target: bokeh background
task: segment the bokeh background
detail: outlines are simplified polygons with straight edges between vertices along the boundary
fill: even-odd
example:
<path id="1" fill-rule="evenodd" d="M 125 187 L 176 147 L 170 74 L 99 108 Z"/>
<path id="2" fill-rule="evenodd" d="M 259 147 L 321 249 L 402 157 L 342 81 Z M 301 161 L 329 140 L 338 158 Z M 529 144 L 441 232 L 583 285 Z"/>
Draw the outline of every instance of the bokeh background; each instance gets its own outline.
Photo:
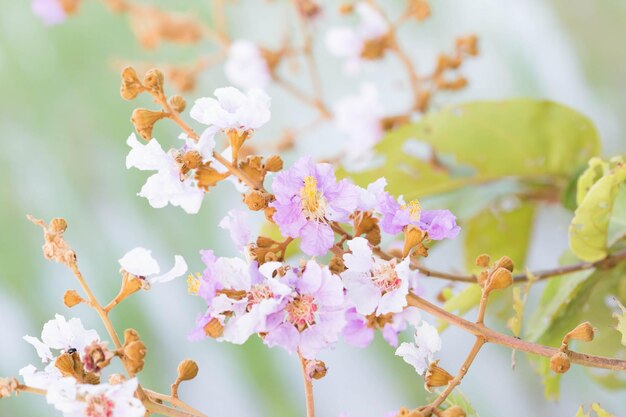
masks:
<path id="1" fill-rule="evenodd" d="M 56 314 L 79 315 L 88 326 L 106 334 L 96 316 L 82 306 L 71 312 L 61 304 L 64 291 L 77 286 L 65 267 L 42 260 L 42 232 L 24 219 L 27 212 L 46 219 L 63 215 L 71 226 L 66 236 L 78 253 L 80 267 L 102 301 L 113 298 L 119 287 L 118 260 L 128 249 L 141 245 L 151 248 L 165 269 L 177 254 L 185 255 L 192 270 L 200 270 L 199 248 L 214 248 L 222 256 L 234 252 L 229 240 L 216 225 L 237 196 L 232 186 L 221 186 L 206 199 L 200 214 L 191 217 L 178 208 L 151 209 L 146 201 L 136 196 L 147 175 L 125 169 L 126 139 L 132 130 L 129 118 L 134 105 L 119 98 L 119 62 L 186 62 L 214 48 L 206 43 L 191 48 L 168 45 L 148 52 L 139 47 L 124 16 L 111 15 L 99 1 L 85 0 L 78 15 L 62 25 L 47 29 L 31 14 L 29 1 L 0 1 L 0 375 L 15 375 L 20 367 L 37 361 L 34 350 L 21 339 L 24 334 L 39 335 L 42 324 Z M 471 83 L 465 91 L 438 98 L 437 104 L 479 99 L 499 99 L 521 96 L 552 99 L 574 107 L 594 120 L 601 134 L 606 156 L 626 152 L 626 54 L 623 44 L 626 22 L 626 1 L 520 0 L 516 2 L 437 0 L 431 20 L 402 32 L 419 69 L 430 69 L 437 51 L 450 49 L 456 35 L 475 33 L 480 37 L 481 55 L 467 64 L 465 72 Z M 138 330 L 149 346 L 148 362 L 141 381 L 150 388 L 166 391 L 174 378 L 178 361 L 191 356 L 201 365 L 198 379 L 181 387 L 181 396 L 211 416 L 257 416 L 288 417 L 304 414 L 298 359 L 280 350 L 268 350 L 255 339 L 243 346 L 222 345 L 210 340 L 192 344 L 185 339 L 202 304 L 187 294 L 183 279 L 135 296 L 116 309 L 111 317 L 118 329 L 132 327 Z M 510 368 L 510 351 L 490 345 L 480 355 L 461 388 L 482 416 L 574 416 L 579 404 L 597 402 L 619 414 L 623 409 L 624 393 L 606 391 L 587 382 L 581 369 L 575 368 L 563 378 L 560 402 L 545 402 L 541 383 L 521 354 L 515 371 Z M 422 380 L 379 339 L 369 350 L 358 350 L 342 345 L 324 356 L 331 372 L 314 386 L 320 417 L 335 416 L 344 411 L 356 417 L 376 417 L 401 405 L 414 406 L 423 398 Z M 231 33 L 272 44 L 286 31 L 277 23 L 289 18 L 280 2 L 241 0 L 230 9 Z M 537 219 L 528 264 L 532 268 L 553 267 L 566 245 L 568 214 L 552 207 L 543 207 Z M 272 125 L 258 134 L 258 142 L 275 139 L 286 122 L 305 124 L 312 114 L 278 90 L 270 89 L 274 108 Z M 396 62 L 392 60 L 362 75 L 386 87 L 383 99 L 392 110 L 406 88 Z M 0 417 L 57 415 L 41 398 L 24 395 L 16 399 L 0 401 Z M 318 44 L 327 97 L 332 100 L 356 89 L 359 81 L 337 79 L 339 63 L 325 55 Z M 452 329 L 444 334 L 443 363 L 455 370 L 472 340 Z M 461 267 L 460 245 L 453 243 L 436 248 L 430 265 L 453 270 Z M 303 137 L 297 151 L 327 153 L 336 137 L 323 130 Z M 209 1 L 180 2 L 172 0 L 155 2 L 169 9 L 190 11 L 209 22 Z M 197 91 L 187 97 L 189 101 L 227 83 L 218 67 L 202 75 Z M 154 131 L 163 143 L 174 143 L 177 130 L 163 124 Z"/>

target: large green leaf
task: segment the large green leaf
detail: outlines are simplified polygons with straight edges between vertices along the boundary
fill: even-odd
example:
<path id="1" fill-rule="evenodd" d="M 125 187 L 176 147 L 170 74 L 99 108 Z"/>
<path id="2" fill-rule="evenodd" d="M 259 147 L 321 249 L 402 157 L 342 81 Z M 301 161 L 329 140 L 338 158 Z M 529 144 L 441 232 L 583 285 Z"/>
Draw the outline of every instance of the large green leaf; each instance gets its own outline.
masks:
<path id="1" fill-rule="evenodd" d="M 448 107 L 439 112 L 428 114 L 418 123 L 407 125 L 387 135 L 377 147 L 378 154 L 383 158 L 382 164 L 371 170 L 349 174 L 361 186 L 384 176 L 388 179 L 390 191 L 395 194 L 403 194 L 409 198 L 445 192 L 471 185 L 480 184 L 507 177 L 518 177 L 532 181 L 543 181 L 548 177 L 558 178 L 565 185 L 567 178 L 590 158 L 599 153 L 599 139 L 595 128 L 589 119 L 572 109 L 553 102 L 527 99 L 518 99 L 506 101 L 482 101 Z M 438 157 L 439 163 L 435 164 L 413 155 L 414 142 L 424 142 L 431 146 Z"/>
<path id="2" fill-rule="evenodd" d="M 626 178 L 626 165 L 621 158 L 617 158 L 609 164 L 594 158 L 589 161 L 589 168 L 579 177 L 577 196 L 578 207 L 569 228 L 570 248 L 579 258 L 591 262 L 603 259 L 608 253 L 608 242 L 609 226 L 615 201 Z"/>

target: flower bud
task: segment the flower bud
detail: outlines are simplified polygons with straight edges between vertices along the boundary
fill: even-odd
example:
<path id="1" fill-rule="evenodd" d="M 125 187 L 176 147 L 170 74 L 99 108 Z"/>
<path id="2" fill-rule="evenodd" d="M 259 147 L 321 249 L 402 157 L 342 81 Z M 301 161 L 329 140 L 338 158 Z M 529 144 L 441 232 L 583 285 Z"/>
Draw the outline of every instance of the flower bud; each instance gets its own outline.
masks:
<path id="1" fill-rule="evenodd" d="M 408 225 L 405 231 L 404 247 L 403 245 L 402 257 L 404 258 L 408 256 L 412 249 L 419 245 L 424 240 L 425 236 L 425 232 L 413 225 Z"/>
<path id="2" fill-rule="evenodd" d="M 163 73 L 159 69 L 153 68 L 146 73 L 144 77 L 144 83 L 145 87 L 146 87 L 154 92 L 159 93 L 163 93 L 164 78 Z"/>
<path id="3" fill-rule="evenodd" d="M 270 198 L 269 194 L 257 190 L 253 190 L 249 192 L 244 196 L 244 202 L 250 210 L 254 211 L 258 211 L 264 209 L 268 206 Z"/>
<path id="4" fill-rule="evenodd" d="M 266 161 L 265 162 L 265 169 L 269 172 L 277 172 L 283 169 L 283 161 L 281 157 L 277 155 L 273 155 L 269 157 L 268 157 Z"/>
<path id="5" fill-rule="evenodd" d="M 198 366 L 196 362 L 190 359 L 184 359 L 179 365 L 177 370 L 178 372 L 177 381 L 185 381 L 194 379 L 197 375 L 199 370 Z"/>
<path id="6" fill-rule="evenodd" d="M 71 308 L 75 306 L 84 301 L 84 299 L 78 295 L 78 293 L 74 290 L 67 290 L 64 295 L 63 300 L 64 303 L 66 307 Z"/>
<path id="7" fill-rule="evenodd" d="M 571 340 L 578 340 L 586 342 L 589 342 L 593 340 L 595 332 L 595 330 L 589 322 L 585 322 L 578 325 L 578 326 L 568 333 L 567 333 L 563 339 L 563 343 L 566 344 Z"/>
<path id="8" fill-rule="evenodd" d="M 20 385 L 18 379 L 11 377 L 13 378 L 0 378 L 0 399 L 4 397 L 8 397 L 12 394 L 17 392 Z"/>
<path id="9" fill-rule="evenodd" d="M 139 79 L 137 75 L 135 70 L 131 67 L 127 67 L 122 70 L 121 78 L 122 76 L 122 84 L 120 89 L 120 93 L 122 97 L 126 100 L 131 100 L 135 98 L 138 94 L 144 90 L 144 88 Z"/>
<path id="10" fill-rule="evenodd" d="M 66 230 L 68 226 L 66 220 L 62 218 L 53 218 L 50 222 L 50 230 L 55 233 L 64 233 Z"/>
<path id="11" fill-rule="evenodd" d="M 149 141 L 152 137 L 152 131 L 155 123 L 159 120 L 167 116 L 166 112 L 158 111 L 154 111 L 142 108 L 138 108 L 133 111 L 131 118 L 131 121 L 139 134 L 144 140 Z"/>
<path id="12" fill-rule="evenodd" d="M 475 264 L 480 267 L 482 268 L 486 268 L 488 267 L 490 262 L 490 258 L 489 255 L 485 254 L 480 254 L 476 259 Z"/>
<path id="13" fill-rule="evenodd" d="M 309 380 L 314 379 L 321 379 L 326 375 L 327 371 L 327 367 L 323 361 L 315 360 L 307 360 L 305 366 L 305 371 L 306 375 Z"/>
<path id="14" fill-rule="evenodd" d="M 502 256 L 494 265 L 494 269 L 500 268 L 504 268 L 510 271 L 511 272 L 513 272 L 514 266 L 513 262 L 512 261 L 509 257 L 505 256 Z"/>
<path id="15" fill-rule="evenodd" d="M 124 343 L 122 350 L 124 357 L 124 361 L 129 373 L 133 375 L 143 370 L 147 349 L 144 343 L 140 339 L 138 333 L 133 329 L 127 329 L 124 334 Z"/>
<path id="16" fill-rule="evenodd" d="M 502 267 L 499 267 L 492 273 L 488 280 L 486 284 L 485 290 L 488 291 L 503 289 L 508 288 L 513 282 L 513 278 L 511 273 L 509 270 Z"/>
<path id="17" fill-rule="evenodd" d="M 466 413 L 465 412 L 461 407 L 457 406 L 453 406 L 448 408 L 442 412 L 440 414 L 441 417 L 466 417 Z"/>
<path id="18" fill-rule="evenodd" d="M 453 376 L 444 369 L 438 366 L 438 361 L 430 363 L 427 371 L 425 375 L 425 389 L 429 392 L 431 392 L 431 388 L 436 387 L 447 386 L 449 382 L 453 379 Z"/>
<path id="19" fill-rule="evenodd" d="M 178 95 L 173 95 L 175 96 L 170 97 L 169 102 L 170 105 L 175 112 L 180 113 L 184 111 L 186 107 L 186 102 L 184 98 L 182 96 Z"/>
<path id="20" fill-rule="evenodd" d="M 412 410 L 407 409 L 406 407 L 401 407 L 396 416 L 397 417 L 423 417 L 422 413 L 416 409 Z"/>
<path id="21" fill-rule="evenodd" d="M 552 356 L 550 360 L 550 366 L 551 370 L 558 374 L 562 374 L 568 371 L 570 367 L 570 361 L 569 357 L 565 352 L 559 351 Z"/>

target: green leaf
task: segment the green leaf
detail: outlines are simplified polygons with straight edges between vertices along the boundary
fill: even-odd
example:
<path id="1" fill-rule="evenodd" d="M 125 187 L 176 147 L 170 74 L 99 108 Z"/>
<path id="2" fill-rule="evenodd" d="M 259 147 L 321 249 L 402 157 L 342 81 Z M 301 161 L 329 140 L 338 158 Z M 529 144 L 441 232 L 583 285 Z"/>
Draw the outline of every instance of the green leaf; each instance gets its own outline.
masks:
<path id="1" fill-rule="evenodd" d="M 592 157 L 599 153 L 600 144 L 596 129 L 589 119 L 572 109 L 553 102 L 528 99 L 517 99 L 506 101 L 482 101 L 448 107 L 436 113 L 427 114 L 419 123 L 407 125 L 388 134 L 377 146 L 377 153 L 382 159 L 382 164 L 375 168 L 350 175 L 359 185 L 365 185 L 384 175 L 389 182 L 389 191 L 396 195 L 403 194 L 408 198 L 448 192 L 470 185 L 481 184 L 506 177 L 517 177 L 528 180 L 534 180 L 555 177 L 565 180 Z M 412 155 L 411 149 L 415 142 L 424 142 L 432 146 L 439 161 L 437 165 Z"/>
<path id="2" fill-rule="evenodd" d="M 589 163 L 589 168 L 581 176 L 578 183 L 578 191 L 577 195 L 578 207 L 569 228 L 570 248 L 580 259 L 591 262 L 603 259 L 608 253 L 608 242 L 609 224 L 615 200 L 622 184 L 626 179 L 626 166 L 620 158 L 610 165 L 593 157 Z M 604 175 L 599 175 L 599 169 Z"/>
<path id="3" fill-rule="evenodd" d="M 523 203 L 510 211 L 489 209 L 483 211 L 465 224 L 464 242 L 465 246 L 465 263 L 468 270 L 476 270 L 475 260 L 478 255 L 486 253 L 494 260 L 506 255 L 512 259 L 516 268 L 520 269 L 524 265 L 533 224 L 535 208 L 531 203 Z"/>

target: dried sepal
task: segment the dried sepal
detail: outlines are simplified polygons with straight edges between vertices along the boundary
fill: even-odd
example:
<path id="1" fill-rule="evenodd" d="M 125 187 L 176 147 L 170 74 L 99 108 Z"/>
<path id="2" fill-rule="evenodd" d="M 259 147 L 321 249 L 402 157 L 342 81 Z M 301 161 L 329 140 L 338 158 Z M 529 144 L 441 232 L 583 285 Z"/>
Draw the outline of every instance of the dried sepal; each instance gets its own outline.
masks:
<path id="1" fill-rule="evenodd" d="M 20 385 L 18 380 L 12 376 L 8 378 L 0 378 L 0 399 L 6 397 L 10 397 L 13 393 L 18 393 Z"/>
<path id="2" fill-rule="evenodd" d="M 195 178 L 197 182 L 198 187 L 206 191 L 211 187 L 215 186 L 218 182 L 228 177 L 230 175 L 227 173 L 221 173 L 211 167 L 210 162 L 204 164 L 195 170 Z"/>
<path id="3" fill-rule="evenodd" d="M 145 357 L 147 352 L 147 348 L 140 338 L 137 332 L 133 329 L 127 329 L 124 333 L 124 343 L 121 350 L 122 350 L 123 359 L 129 373 L 133 376 L 142 371 L 145 363 Z"/>
<path id="4" fill-rule="evenodd" d="M 145 90 L 145 89 L 138 77 L 136 72 L 133 67 L 128 66 L 123 69 L 121 74 L 122 82 L 121 86 L 120 91 L 121 96 L 126 100 L 131 100 L 135 98 L 138 94 Z"/>
<path id="5" fill-rule="evenodd" d="M 224 327 L 220 321 L 216 318 L 212 318 L 204 327 L 204 331 L 206 336 L 213 338 L 217 338 L 221 337 L 223 333 Z"/>
<path id="6" fill-rule="evenodd" d="M 429 392 L 431 392 L 431 388 L 436 387 L 447 386 L 449 382 L 453 379 L 453 376 L 444 369 L 438 366 L 439 360 L 430 363 L 425 375 L 425 383 L 424 388 Z"/>
<path id="7" fill-rule="evenodd" d="M 63 301 L 65 306 L 69 308 L 71 308 L 85 301 L 75 290 L 67 290 L 64 294 Z"/>
<path id="8" fill-rule="evenodd" d="M 423 252 L 424 247 L 423 242 L 426 237 L 426 233 L 417 227 L 412 225 L 406 226 L 405 232 L 404 247 L 403 245 L 402 256 L 403 258 L 408 256 L 414 248 L 418 248 Z"/>
<path id="9" fill-rule="evenodd" d="M 45 259 L 57 262 L 62 263 L 68 266 L 76 262 L 76 254 L 65 241 L 63 235 L 67 228 L 67 222 L 61 218 L 56 218 L 51 220 L 50 224 L 46 224 L 43 220 L 38 219 L 30 215 L 27 215 L 27 219 L 43 228 L 45 242 L 42 248 Z"/>
<path id="10" fill-rule="evenodd" d="M 583 322 L 577 326 L 572 330 L 565 335 L 563 339 L 562 344 L 566 347 L 571 340 L 579 340 L 585 342 L 589 342 L 594 339 L 595 331 L 594 327 L 588 322 Z"/>
<path id="11" fill-rule="evenodd" d="M 305 360 L 305 374 L 308 380 L 314 380 L 312 379 L 318 380 L 323 378 L 327 373 L 327 368 L 326 364 L 322 361 L 318 360 Z"/>
<path id="12" fill-rule="evenodd" d="M 151 140 L 152 136 L 152 131 L 156 122 L 168 116 L 167 112 L 159 111 L 154 111 L 147 109 L 141 108 L 137 108 L 132 112 L 131 120 L 136 130 L 143 139 L 147 141 Z"/>
<path id="13" fill-rule="evenodd" d="M 283 162 L 282 158 L 278 155 L 272 155 L 266 159 L 264 166 L 266 171 L 269 172 L 277 172 L 282 170 L 283 168 Z"/>
<path id="14" fill-rule="evenodd" d="M 263 164 L 263 160 L 261 156 L 257 155 L 248 155 L 245 159 L 239 163 L 239 168 L 255 183 L 259 184 L 263 182 L 265 177 L 266 172 Z M 233 156 L 234 158 L 234 151 Z"/>
<path id="15" fill-rule="evenodd" d="M 346 267 L 343 259 L 341 256 L 333 255 L 329 262 L 329 267 L 330 271 L 337 275 L 340 274 L 346 270 Z"/>
<path id="16" fill-rule="evenodd" d="M 169 104 L 174 111 L 178 113 L 180 113 L 184 111 L 186 107 L 186 101 L 182 96 L 178 95 L 174 95 L 169 98 Z"/>
<path id="17" fill-rule="evenodd" d="M 429 17 L 431 13 L 431 8 L 428 0 L 409 0 L 406 11 L 406 15 L 419 21 L 423 21 Z"/>

